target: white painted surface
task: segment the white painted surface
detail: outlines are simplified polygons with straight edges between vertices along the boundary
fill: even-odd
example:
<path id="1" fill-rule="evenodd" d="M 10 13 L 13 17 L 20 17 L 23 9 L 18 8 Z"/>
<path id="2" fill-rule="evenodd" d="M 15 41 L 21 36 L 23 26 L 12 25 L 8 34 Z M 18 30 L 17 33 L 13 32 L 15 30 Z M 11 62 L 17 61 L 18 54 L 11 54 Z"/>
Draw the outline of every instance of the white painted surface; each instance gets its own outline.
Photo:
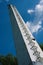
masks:
<path id="1" fill-rule="evenodd" d="M 41 61 L 42 58 L 43 60 L 43 53 L 41 49 L 36 41 L 37 40 L 31 40 L 34 39 L 34 38 L 27 26 L 22 18 L 18 12 L 16 8 L 11 5 L 11 7 L 15 16 L 15 17 L 17 21 L 17 23 L 21 32 L 23 38 L 27 49 L 32 61 L 36 62 L 37 61 Z M 25 30 L 26 30 L 26 31 L 25 32 Z M 28 38 L 29 38 L 29 39 L 28 40 Z M 35 51 L 36 51 L 36 52 L 35 53 Z M 34 55 L 33 56 L 33 54 L 34 54 Z"/>

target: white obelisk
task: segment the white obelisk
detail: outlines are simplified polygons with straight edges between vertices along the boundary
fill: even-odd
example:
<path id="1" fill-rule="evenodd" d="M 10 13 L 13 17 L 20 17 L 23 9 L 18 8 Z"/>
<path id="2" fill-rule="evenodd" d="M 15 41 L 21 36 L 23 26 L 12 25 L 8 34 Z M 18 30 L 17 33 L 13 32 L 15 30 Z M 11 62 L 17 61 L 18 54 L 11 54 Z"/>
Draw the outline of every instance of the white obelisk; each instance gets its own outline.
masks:
<path id="1" fill-rule="evenodd" d="M 16 51 L 17 53 L 18 65 L 43 65 L 43 53 L 41 49 L 33 36 L 27 26 L 22 18 L 17 10 L 15 6 L 10 5 L 8 6 L 9 10 L 9 11 L 11 22 L 13 33 L 14 38 L 15 42 Z"/>

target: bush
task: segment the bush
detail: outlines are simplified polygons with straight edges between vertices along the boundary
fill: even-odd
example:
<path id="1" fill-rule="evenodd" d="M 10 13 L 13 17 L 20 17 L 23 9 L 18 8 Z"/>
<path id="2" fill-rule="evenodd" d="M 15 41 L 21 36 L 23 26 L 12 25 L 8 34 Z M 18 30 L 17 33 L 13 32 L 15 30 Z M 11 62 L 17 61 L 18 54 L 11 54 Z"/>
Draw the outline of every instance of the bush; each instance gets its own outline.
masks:
<path id="1" fill-rule="evenodd" d="M 0 56 L 0 63 L 2 63 L 2 65 L 18 65 L 17 60 L 17 58 L 16 57 L 11 55 L 11 54 L 6 55 L 8 56 Z"/>

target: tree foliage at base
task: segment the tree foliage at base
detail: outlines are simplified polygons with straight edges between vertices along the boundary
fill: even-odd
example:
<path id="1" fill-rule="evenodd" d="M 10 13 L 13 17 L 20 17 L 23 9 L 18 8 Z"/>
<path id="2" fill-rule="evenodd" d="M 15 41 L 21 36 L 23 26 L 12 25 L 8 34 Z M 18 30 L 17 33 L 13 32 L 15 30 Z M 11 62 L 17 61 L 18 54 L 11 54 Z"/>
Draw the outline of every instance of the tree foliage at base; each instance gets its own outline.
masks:
<path id="1" fill-rule="evenodd" d="M 40 44 L 41 49 L 43 50 L 43 44 Z"/>
<path id="2" fill-rule="evenodd" d="M 3 65 L 18 65 L 16 57 L 11 55 L 11 54 L 6 55 L 8 56 L 0 56 L 0 63 Z"/>
<path id="3" fill-rule="evenodd" d="M 8 56 L 1 56 L 0 54 L 0 65 L 18 65 L 17 58 L 11 54 L 6 55 Z M 41 49 L 43 50 L 43 44 L 40 44 Z"/>

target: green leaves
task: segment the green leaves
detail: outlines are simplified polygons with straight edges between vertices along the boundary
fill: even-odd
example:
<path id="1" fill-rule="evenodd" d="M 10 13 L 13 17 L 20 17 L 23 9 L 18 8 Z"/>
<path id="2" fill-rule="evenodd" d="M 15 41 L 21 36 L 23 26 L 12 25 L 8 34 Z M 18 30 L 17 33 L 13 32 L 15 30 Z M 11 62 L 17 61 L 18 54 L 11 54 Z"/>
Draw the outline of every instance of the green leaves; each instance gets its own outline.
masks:
<path id="1" fill-rule="evenodd" d="M 0 56 L 0 63 L 2 63 L 2 65 L 18 65 L 16 57 L 10 54 L 6 55 L 8 56 Z"/>
<path id="2" fill-rule="evenodd" d="M 43 50 L 43 44 L 40 44 L 41 49 Z"/>

